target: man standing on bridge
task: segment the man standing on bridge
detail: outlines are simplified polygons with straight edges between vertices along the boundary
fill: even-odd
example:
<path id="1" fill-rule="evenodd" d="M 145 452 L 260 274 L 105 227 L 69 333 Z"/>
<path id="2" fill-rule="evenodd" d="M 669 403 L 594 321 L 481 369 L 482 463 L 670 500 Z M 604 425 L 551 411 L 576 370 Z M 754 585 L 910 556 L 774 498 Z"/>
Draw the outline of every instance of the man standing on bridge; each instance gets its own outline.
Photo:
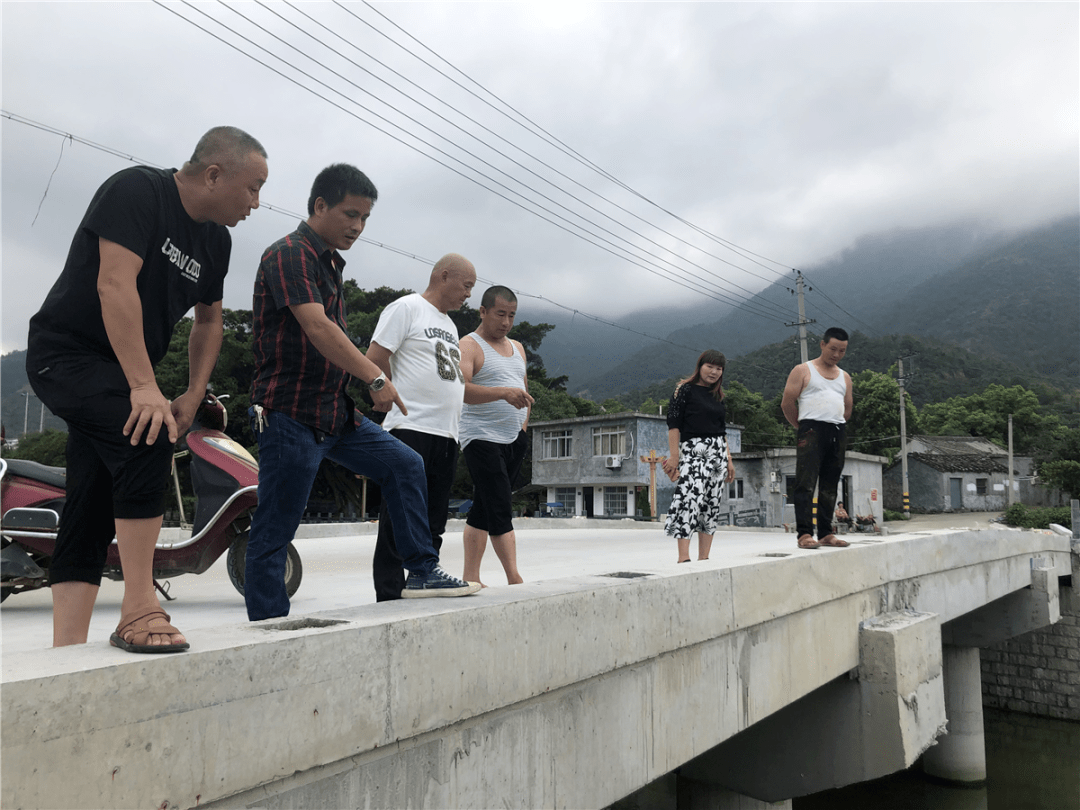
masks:
<path id="1" fill-rule="evenodd" d="M 287 616 L 291 606 L 284 581 L 288 543 L 293 539 L 323 457 L 374 480 L 381 487 L 385 512 L 397 527 L 401 554 L 409 571 L 408 597 L 460 597 L 480 590 L 445 573 L 438 565 L 438 552 L 431 547 L 427 522 L 423 462 L 415 452 L 358 413 L 346 390 L 352 377 L 367 382 L 376 410 L 404 407 L 401 397 L 377 365 L 358 350 L 346 333 L 341 251 L 348 250 L 362 234 L 378 193 L 366 174 L 349 164 L 333 164 L 317 175 L 308 202 L 308 219 L 265 251 L 256 278 L 253 301 L 255 374 L 251 399 L 253 423 L 260 447 L 259 504 L 252 521 L 246 560 L 245 595 L 249 620 Z"/>
<path id="2" fill-rule="evenodd" d="M 516 538 L 512 523 L 511 499 L 514 480 L 519 472 L 528 446 L 527 425 L 533 397 L 528 393 L 525 352 L 521 342 L 507 338 L 516 318 L 517 302 L 515 294 L 505 286 L 493 286 L 484 292 L 479 312 L 482 321 L 475 332 L 461 340 L 461 369 L 465 384 L 465 401 L 461 421 L 460 438 L 462 449 L 474 486 L 473 502 L 464 532 L 464 580 L 479 582 L 481 560 L 489 537 L 510 584 L 519 584 L 523 581 L 517 569 Z"/>
<path id="3" fill-rule="evenodd" d="M 154 589 L 153 558 L 162 520 L 162 506 L 175 444 L 192 423 L 218 357 L 223 337 L 222 296 L 232 246 L 229 230 L 259 207 L 259 193 L 268 176 L 266 151 L 258 141 L 238 128 L 225 126 L 207 131 L 181 170 L 136 166 L 115 174 L 98 189 L 73 240 L 63 271 L 30 324 L 26 366 L 31 386 L 44 404 L 67 422 L 67 494 L 49 574 L 53 601 L 53 646 L 85 643 L 109 548 L 115 533 L 125 585 L 120 622 L 110 644 L 135 653 L 168 653 L 188 650 L 189 644 L 161 607 Z M 166 354 L 175 325 L 194 306 L 194 318 L 189 339 L 189 387 L 171 403 L 158 387 L 154 368 Z"/>
<path id="4" fill-rule="evenodd" d="M 781 407 L 786 418 L 797 429 L 796 484 L 793 499 L 795 510 L 799 548 L 812 549 L 822 546 L 846 547 L 850 544 L 834 535 L 832 521 L 838 486 L 844 465 L 846 445 L 846 422 L 851 416 L 853 405 L 852 382 L 850 376 L 837 365 L 848 350 L 848 334 L 842 328 L 832 327 L 824 332 L 819 358 L 795 367 L 789 376 L 783 394 Z M 818 491 L 816 533 L 818 540 L 814 539 L 813 495 L 816 486 Z"/>
<path id="5" fill-rule="evenodd" d="M 436 551 L 440 550 L 447 520 L 450 491 L 456 471 L 459 423 L 465 388 L 461 370 L 457 327 L 447 313 L 463 306 L 477 280 L 473 264 L 458 254 L 447 254 L 434 265 L 425 293 L 404 295 L 387 306 L 380 315 L 367 355 L 397 387 L 404 405 L 390 408 L 382 427 L 421 455 L 426 470 L 430 543 Z M 372 569 L 377 601 L 386 601 L 408 596 L 394 528 L 382 509 Z"/>

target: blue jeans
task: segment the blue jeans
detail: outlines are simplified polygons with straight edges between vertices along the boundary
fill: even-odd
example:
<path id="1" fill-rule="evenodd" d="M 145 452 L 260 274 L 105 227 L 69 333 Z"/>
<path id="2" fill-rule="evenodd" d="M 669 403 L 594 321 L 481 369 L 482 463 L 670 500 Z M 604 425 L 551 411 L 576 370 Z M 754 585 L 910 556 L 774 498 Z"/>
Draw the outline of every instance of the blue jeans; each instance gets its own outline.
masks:
<path id="1" fill-rule="evenodd" d="M 410 572 L 425 575 L 435 568 L 439 558 L 431 543 L 427 515 L 427 496 L 423 461 L 417 453 L 365 418 L 339 436 L 326 435 L 318 442 L 312 428 L 281 413 L 265 410 L 266 428 L 255 432 L 260 446 L 258 498 L 259 503 L 252 520 L 245 567 L 245 598 L 249 620 L 287 616 L 290 605 L 284 582 L 288 543 L 294 538 L 321 461 L 326 457 L 357 474 L 365 475 L 379 485 L 392 522 L 404 565 Z"/>

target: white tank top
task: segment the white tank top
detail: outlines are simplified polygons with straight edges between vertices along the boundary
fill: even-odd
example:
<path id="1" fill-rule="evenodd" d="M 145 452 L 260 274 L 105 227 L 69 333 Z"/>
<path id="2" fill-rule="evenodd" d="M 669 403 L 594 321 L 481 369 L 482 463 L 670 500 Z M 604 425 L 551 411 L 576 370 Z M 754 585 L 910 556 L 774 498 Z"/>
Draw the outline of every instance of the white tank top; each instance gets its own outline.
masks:
<path id="1" fill-rule="evenodd" d="M 528 408 L 517 409 L 502 399 L 487 403 L 463 405 L 460 424 L 460 443 L 463 448 L 475 439 L 502 444 L 508 444 L 516 440 L 528 413 Z M 476 332 L 470 335 L 484 351 L 484 362 L 479 372 L 473 375 L 471 383 L 489 387 L 525 388 L 526 363 L 515 345 L 511 357 L 502 356 Z"/>
<path id="2" fill-rule="evenodd" d="M 822 376 L 813 362 L 808 362 L 810 377 L 798 400 L 799 406 L 799 420 L 809 420 L 841 424 L 845 423 L 844 412 L 844 401 L 846 394 L 846 382 L 844 372 L 838 368 L 838 376 L 831 380 Z"/>

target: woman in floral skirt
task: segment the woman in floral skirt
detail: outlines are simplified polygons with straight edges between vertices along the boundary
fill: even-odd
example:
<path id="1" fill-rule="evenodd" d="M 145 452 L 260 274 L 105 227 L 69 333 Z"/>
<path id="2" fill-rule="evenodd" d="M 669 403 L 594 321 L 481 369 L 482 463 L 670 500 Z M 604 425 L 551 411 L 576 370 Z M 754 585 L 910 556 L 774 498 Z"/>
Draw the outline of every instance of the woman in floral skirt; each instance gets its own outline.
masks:
<path id="1" fill-rule="evenodd" d="M 698 359 L 694 373 L 678 385 L 671 398 L 667 419 L 669 440 L 669 456 L 662 464 L 664 471 L 677 485 L 665 525 L 666 534 L 678 540 L 678 562 L 690 562 L 690 535 L 696 533 L 698 538 L 698 560 L 708 560 L 714 533 L 721 517 L 721 504 L 726 484 L 734 480 L 734 467 L 726 440 L 725 410 L 722 380 L 726 359 L 720 351 L 707 350 Z"/>

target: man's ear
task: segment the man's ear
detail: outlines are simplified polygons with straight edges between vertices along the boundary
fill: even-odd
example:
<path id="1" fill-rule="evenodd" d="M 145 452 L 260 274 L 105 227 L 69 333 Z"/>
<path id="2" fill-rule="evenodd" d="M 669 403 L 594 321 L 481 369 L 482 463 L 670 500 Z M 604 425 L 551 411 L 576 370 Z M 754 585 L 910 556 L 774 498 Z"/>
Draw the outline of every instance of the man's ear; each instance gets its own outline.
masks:
<path id="1" fill-rule="evenodd" d="M 204 170 L 204 181 L 206 186 L 211 189 L 218 185 L 223 179 L 224 174 L 220 165 L 216 164 L 212 164 Z"/>

